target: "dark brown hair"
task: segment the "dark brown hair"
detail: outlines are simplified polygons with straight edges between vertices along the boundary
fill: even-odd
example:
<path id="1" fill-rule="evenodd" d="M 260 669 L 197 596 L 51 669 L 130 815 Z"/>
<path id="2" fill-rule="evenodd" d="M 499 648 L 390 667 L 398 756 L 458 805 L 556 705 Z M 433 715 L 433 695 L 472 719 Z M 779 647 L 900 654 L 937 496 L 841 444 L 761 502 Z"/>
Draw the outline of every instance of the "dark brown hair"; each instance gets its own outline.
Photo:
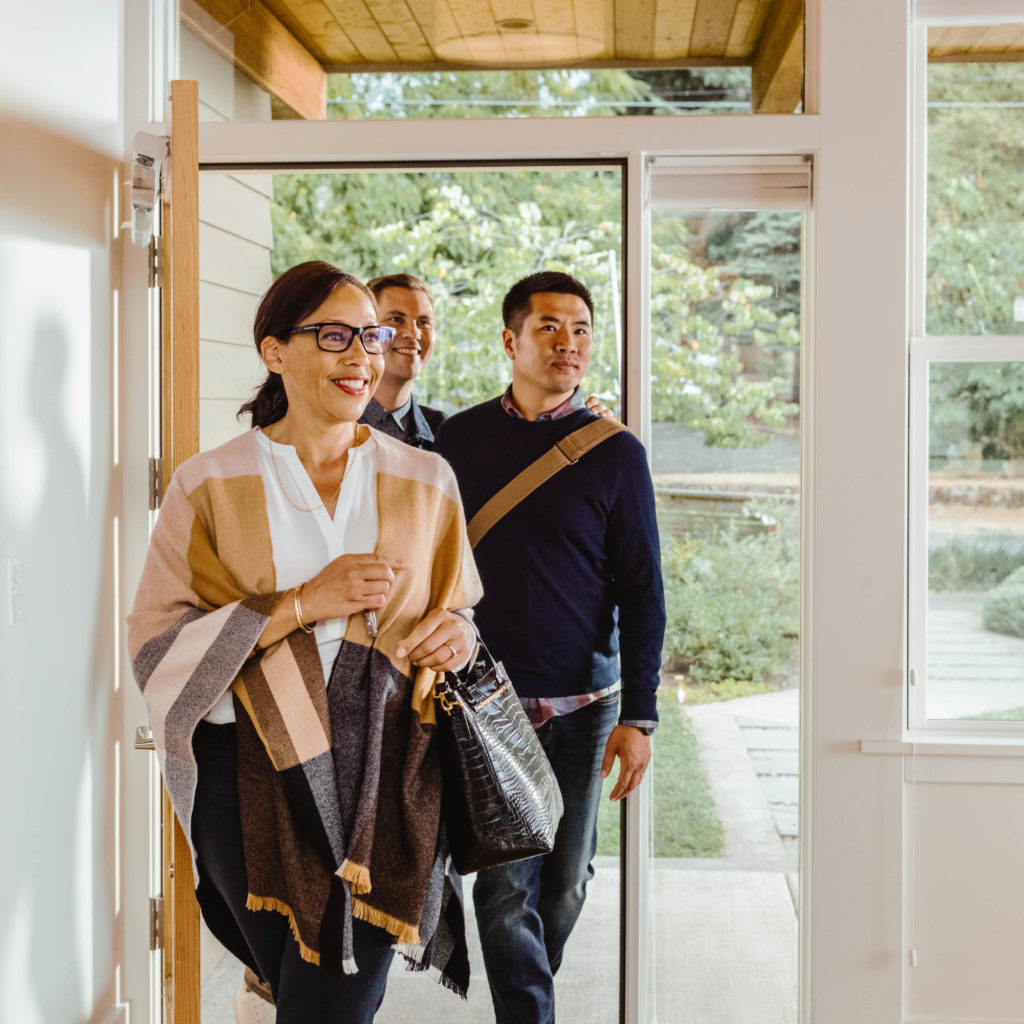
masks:
<path id="1" fill-rule="evenodd" d="M 350 285 L 365 293 L 376 308 L 373 293 L 355 277 L 324 261 L 309 261 L 297 265 L 282 273 L 262 297 L 255 318 L 253 331 L 256 348 L 259 354 L 263 338 L 273 337 L 285 343 L 290 337 L 293 328 L 328 299 L 337 288 Z M 250 414 L 253 427 L 266 427 L 282 418 L 287 411 L 288 403 L 282 379 L 279 374 L 268 371 L 267 377 L 254 396 L 239 409 L 237 417 Z"/>
<path id="2" fill-rule="evenodd" d="M 525 320 L 532 308 L 532 295 L 542 293 L 552 293 L 573 295 L 582 298 L 593 320 L 594 306 L 590 292 L 584 284 L 567 273 L 552 271 L 542 271 L 523 278 L 511 287 L 503 300 L 502 313 L 504 326 L 512 331 L 515 336 L 519 336 Z"/>

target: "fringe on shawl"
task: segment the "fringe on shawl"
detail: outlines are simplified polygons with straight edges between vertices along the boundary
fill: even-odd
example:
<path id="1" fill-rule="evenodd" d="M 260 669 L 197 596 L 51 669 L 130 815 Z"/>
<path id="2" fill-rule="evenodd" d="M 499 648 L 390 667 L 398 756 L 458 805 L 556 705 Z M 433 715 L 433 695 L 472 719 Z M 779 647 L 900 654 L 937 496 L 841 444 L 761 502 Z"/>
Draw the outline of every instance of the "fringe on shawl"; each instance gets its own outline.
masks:
<path id="1" fill-rule="evenodd" d="M 352 913 L 354 917 L 385 930 L 395 937 L 397 944 L 421 946 L 418 927 L 398 919 L 378 909 L 369 906 L 361 900 L 353 899 Z"/>
<path id="2" fill-rule="evenodd" d="M 365 865 L 360 865 L 346 859 L 334 873 L 339 877 L 349 882 L 352 892 L 358 894 L 369 893 L 372 889 L 369 869 Z"/>
<path id="3" fill-rule="evenodd" d="M 411 972 L 430 972 L 432 979 L 459 996 L 464 1000 L 468 1000 L 468 988 L 444 973 L 442 969 L 435 965 L 424 961 L 425 951 L 422 946 L 396 945 L 396 952 L 406 961 L 405 970 Z"/>
<path id="4" fill-rule="evenodd" d="M 273 897 L 263 896 L 258 896 L 252 893 L 247 893 L 246 908 L 253 911 L 273 910 L 287 917 L 294 937 L 299 947 L 302 959 L 319 967 L 321 959 L 320 953 L 307 946 L 302 940 L 293 911 L 287 904 Z"/>

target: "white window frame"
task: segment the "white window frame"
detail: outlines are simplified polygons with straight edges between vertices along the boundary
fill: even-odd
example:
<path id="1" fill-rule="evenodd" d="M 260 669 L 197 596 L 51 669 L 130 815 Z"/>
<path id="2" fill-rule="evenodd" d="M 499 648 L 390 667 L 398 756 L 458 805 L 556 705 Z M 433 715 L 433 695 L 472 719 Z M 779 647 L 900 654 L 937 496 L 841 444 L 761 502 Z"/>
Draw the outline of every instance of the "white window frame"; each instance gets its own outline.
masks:
<path id="1" fill-rule="evenodd" d="M 508 159 L 548 161 L 626 159 L 626 221 L 623 239 L 627 339 L 625 354 L 627 423 L 649 445 L 649 216 L 646 207 L 648 157 L 655 156 L 742 158 L 751 165 L 763 158 L 769 166 L 780 157 L 813 158 L 818 142 L 818 118 L 813 115 L 775 116 L 714 115 L 696 118 L 647 118 L 643 117 L 450 121 L 278 122 L 263 123 L 207 122 L 199 125 L 199 168 L 222 170 L 255 166 L 278 169 L 360 163 L 400 168 L 401 163 L 466 162 Z M 626 848 L 621 865 L 625 899 L 622 991 L 626 1024 L 652 1024 L 656 1016 L 646 972 L 650 964 L 650 924 L 645 896 L 649 863 L 649 791 L 646 787 L 626 803 Z M 803 968 L 810 949 L 801 929 L 801 1020 L 809 1023 L 809 971 Z M 805 907 L 810 894 L 809 829 L 801 828 L 801 882 Z M 810 549 L 802 559 L 802 607 L 810 609 Z M 809 444 L 805 444 L 802 479 L 808 480 Z M 802 531 L 806 544 L 811 530 L 806 514 Z M 809 362 L 805 362 L 806 381 L 812 381 Z M 810 360 L 810 345 L 804 345 L 804 360 Z M 805 700 L 809 700 L 810 686 L 805 684 Z"/>
<path id="2" fill-rule="evenodd" d="M 930 366 L 940 362 L 1001 362 L 1024 361 L 1024 335 L 930 336 L 926 334 L 927 186 L 927 31 L 931 26 L 982 25 L 1024 21 L 1024 1 L 1013 0 L 918 0 L 911 32 L 910 135 L 910 210 L 911 258 L 908 355 L 909 377 L 907 652 L 905 730 L 906 738 L 990 741 L 994 738 L 1024 746 L 1024 722 L 927 718 L 929 676 L 927 658 L 928 601 L 929 391 Z"/>

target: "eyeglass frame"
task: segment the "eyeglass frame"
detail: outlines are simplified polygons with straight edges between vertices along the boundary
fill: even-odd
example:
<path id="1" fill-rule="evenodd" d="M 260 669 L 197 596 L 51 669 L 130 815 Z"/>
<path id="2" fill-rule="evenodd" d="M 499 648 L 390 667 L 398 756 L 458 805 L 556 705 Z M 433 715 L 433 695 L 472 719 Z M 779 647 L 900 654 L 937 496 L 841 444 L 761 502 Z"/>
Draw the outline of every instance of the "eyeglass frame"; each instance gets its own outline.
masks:
<path id="1" fill-rule="evenodd" d="M 339 321 L 326 321 L 294 327 L 288 333 L 288 337 L 298 334 L 307 333 L 314 334 L 316 344 L 320 350 L 336 354 L 349 351 L 357 336 L 365 352 L 371 355 L 375 354 L 384 355 L 390 350 L 397 332 L 395 328 L 384 325 L 368 325 L 364 327 L 358 327 Z M 348 342 L 343 348 L 325 348 L 320 342 L 320 330 L 326 326 L 341 327 L 346 328 L 352 332 Z M 379 352 L 370 350 L 366 345 L 363 334 L 367 330 L 377 330 L 391 333 L 386 342 L 382 342 Z"/>

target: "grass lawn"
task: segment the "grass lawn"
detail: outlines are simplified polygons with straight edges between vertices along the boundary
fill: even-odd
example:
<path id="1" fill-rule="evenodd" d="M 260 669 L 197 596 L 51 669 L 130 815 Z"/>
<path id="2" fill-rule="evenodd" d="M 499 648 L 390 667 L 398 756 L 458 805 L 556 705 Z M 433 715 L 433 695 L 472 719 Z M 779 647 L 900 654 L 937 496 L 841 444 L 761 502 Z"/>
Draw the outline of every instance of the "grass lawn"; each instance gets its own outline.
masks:
<path id="1" fill-rule="evenodd" d="M 659 698 L 659 726 L 653 737 L 653 776 L 646 783 L 653 786 L 652 845 L 654 857 L 718 858 L 723 854 L 723 836 L 704 772 L 698 760 L 695 740 L 682 704 L 677 701 L 674 690 L 669 687 Z M 618 856 L 620 852 L 620 804 L 608 800 L 618 771 L 617 766 L 604 784 L 598 823 L 598 855 Z"/>
<path id="2" fill-rule="evenodd" d="M 971 716 L 971 720 L 988 720 L 1011 721 L 1019 721 L 1024 720 L 1024 707 L 1017 707 L 1017 708 L 986 712 L 975 716 Z"/>

